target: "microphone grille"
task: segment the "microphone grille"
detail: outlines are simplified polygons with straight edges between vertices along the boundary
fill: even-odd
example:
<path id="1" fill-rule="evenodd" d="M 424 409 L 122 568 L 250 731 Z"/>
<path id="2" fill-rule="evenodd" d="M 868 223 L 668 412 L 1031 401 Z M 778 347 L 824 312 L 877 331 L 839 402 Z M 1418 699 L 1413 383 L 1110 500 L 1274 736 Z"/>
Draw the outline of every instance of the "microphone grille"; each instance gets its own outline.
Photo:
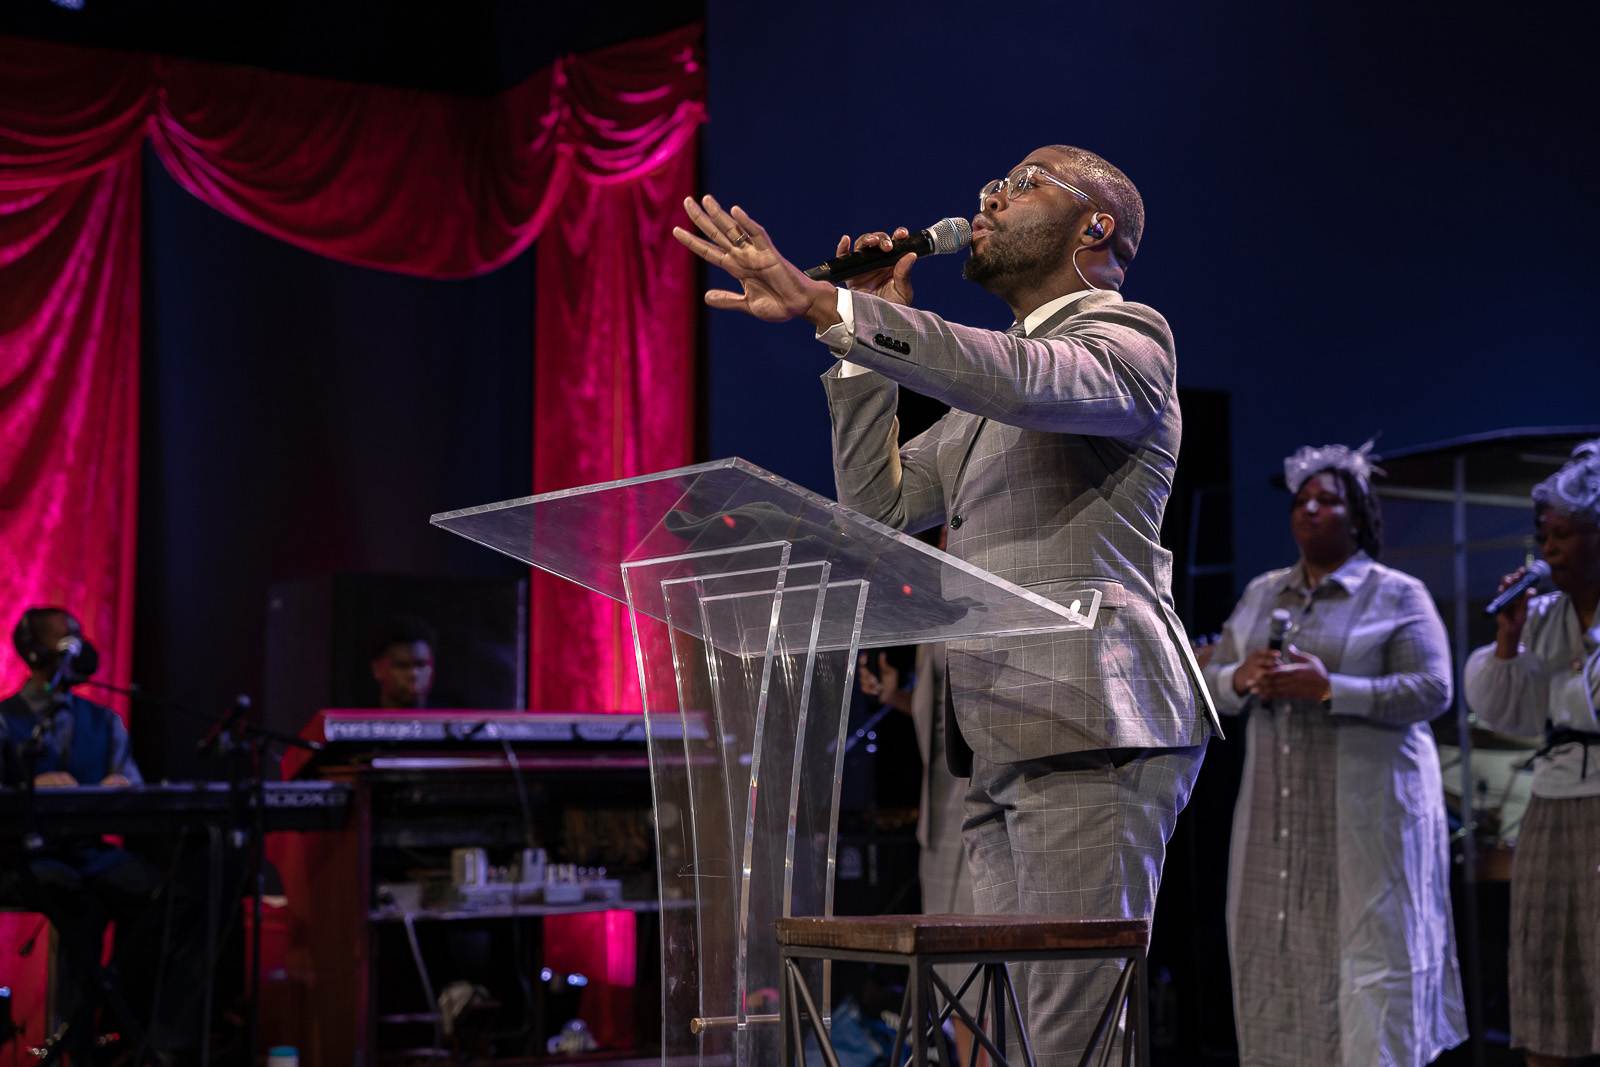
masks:
<path id="1" fill-rule="evenodd" d="M 1526 569 L 1528 574 L 1534 576 L 1540 580 L 1548 579 L 1552 571 L 1550 565 L 1544 559 L 1536 559 L 1528 564 Z"/>
<path id="2" fill-rule="evenodd" d="M 75 657 L 81 654 L 83 649 L 83 642 L 75 636 L 68 635 L 63 637 L 57 642 L 55 650 L 58 653 Z"/>
<path id="3" fill-rule="evenodd" d="M 1287 634 L 1292 624 L 1292 615 L 1288 610 L 1279 608 L 1272 611 L 1270 618 L 1270 633 L 1280 638 Z"/>
<path id="4" fill-rule="evenodd" d="M 941 220 L 927 229 L 933 246 L 929 254 L 946 254 L 955 252 L 971 243 L 971 228 L 968 219 L 957 217 L 948 217 Z"/>

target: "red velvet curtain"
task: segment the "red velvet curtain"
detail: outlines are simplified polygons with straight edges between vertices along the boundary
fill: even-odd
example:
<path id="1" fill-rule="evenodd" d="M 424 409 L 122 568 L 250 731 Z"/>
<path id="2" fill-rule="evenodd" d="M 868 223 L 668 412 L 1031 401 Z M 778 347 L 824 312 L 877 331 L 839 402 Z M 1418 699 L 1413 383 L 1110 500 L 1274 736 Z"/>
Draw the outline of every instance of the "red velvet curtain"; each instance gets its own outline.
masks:
<path id="1" fill-rule="evenodd" d="M 128 681 L 132 640 L 133 532 L 136 528 L 139 349 L 139 237 L 140 171 L 137 155 L 126 153 L 94 175 L 34 189 L 0 190 L 0 384 L 0 600 L 8 627 L 27 603 L 50 603 L 73 607 L 100 644 L 106 677 L 121 685 Z M 7 693 L 26 675 L 20 660 L 8 654 Z"/>
<path id="2" fill-rule="evenodd" d="M 639 182 L 693 150 L 694 135 L 705 114 L 695 26 L 663 36 L 563 60 L 496 97 L 484 99 L 326 81 L 247 69 L 162 60 L 154 65 L 161 92 L 148 124 L 153 143 L 167 169 L 189 192 L 232 217 L 305 249 L 352 263 L 436 278 L 471 276 L 493 270 L 527 249 L 555 211 L 570 217 L 588 186 Z M 585 275 L 585 265 L 568 261 L 559 266 Z M 649 297 L 649 291 L 634 289 L 621 299 Z"/>
<path id="3" fill-rule="evenodd" d="M 217 65 L 0 39 L 0 265 L 7 283 L 0 295 L 0 426 L 3 430 L 0 606 L 53 598 L 80 610 L 93 633 L 107 639 L 106 676 L 127 680 L 137 436 L 138 172 L 133 151 L 146 133 L 171 174 L 198 198 L 241 221 L 319 254 L 363 265 L 441 278 L 485 273 L 515 257 L 555 220 L 538 260 L 535 491 L 560 488 L 688 462 L 692 451 L 694 339 L 692 259 L 670 239 L 668 220 L 693 186 L 695 134 L 705 114 L 698 26 L 561 61 L 497 97 L 482 99 L 348 84 Z M 637 692 L 613 610 L 551 592 L 536 599 L 534 707 L 637 707 Z M 8 660 L 0 684 L 16 684 L 20 670 Z M 577 659 L 583 670 L 552 670 L 553 661 Z"/>
<path id="4" fill-rule="evenodd" d="M 566 405 L 540 403 L 535 429 L 534 485 L 541 490 L 616 480 L 691 462 L 694 389 L 693 348 L 698 305 L 694 270 L 678 269 L 683 251 L 659 219 L 676 212 L 693 182 L 695 161 L 686 152 L 647 178 L 624 184 L 587 183 L 567 195 L 571 209 L 557 214 L 537 245 L 536 349 L 562 356 L 535 362 L 535 395 L 542 398 L 564 398 Z M 624 606 L 542 572 L 533 573 L 530 644 L 551 654 L 533 656 L 530 674 L 530 706 L 550 709 L 640 709 L 641 705 L 631 632 Z M 661 350 L 686 344 L 685 359 L 641 361 L 634 354 Z M 648 289 L 655 295 L 648 303 L 618 300 L 618 294 Z M 599 417 L 596 426 L 579 424 Z"/>
<path id="5" fill-rule="evenodd" d="M 104 678 L 126 684 L 131 668 L 134 532 L 136 528 L 140 288 L 140 168 L 138 156 L 148 89 L 139 63 L 61 50 L 16 48 L 7 43 L 0 58 L 0 618 L 8 629 L 28 603 L 72 606 L 101 647 Z M 20 956 L 19 947 L 29 937 L 48 943 L 37 916 L 0 913 L 0 952 L 6 961 L 4 978 L 13 988 L 13 1012 L 30 1044 L 43 1038 L 46 951 Z M 0 650 L 0 693 L 13 692 L 27 672 L 10 650 Z"/>
<path id="6" fill-rule="evenodd" d="M 29 603 L 55 603 L 75 609 L 101 649 L 103 677 L 124 685 L 129 678 L 132 637 L 133 559 L 137 478 L 140 272 L 140 168 L 137 154 L 149 92 L 140 61 L 0 41 L 0 427 L 0 615 L 7 629 Z M 0 652 L 0 691 L 13 691 L 27 673 L 19 658 Z"/>
<path id="7" fill-rule="evenodd" d="M 696 132 L 705 115 L 699 26 L 692 27 L 566 59 L 494 98 L 472 98 L 351 84 L 201 63 L 0 38 L 0 614 L 8 623 L 25 604 L 50 601 L 75 609 L 102 648 L 104 679 L 126 684 L 130 671 L 138 429 L 140 143 L 147 136 L 175 180 L 218 211 L 313 252 L 371 267 L 445 279 L 491 271 L 540 237 L 536 311 L 535 491 L 555 489 L 688 463 L 693 448 L 694 265 L 670 237 L 670 218 L 693 188 Z M 533 606 L 531 707 L 616 710 L 639 706 L 624 620 L 589 594 L 543 584 Z M 14 657 L 4 655 L 0 691 L 14 689 L 24 674 Z"/>

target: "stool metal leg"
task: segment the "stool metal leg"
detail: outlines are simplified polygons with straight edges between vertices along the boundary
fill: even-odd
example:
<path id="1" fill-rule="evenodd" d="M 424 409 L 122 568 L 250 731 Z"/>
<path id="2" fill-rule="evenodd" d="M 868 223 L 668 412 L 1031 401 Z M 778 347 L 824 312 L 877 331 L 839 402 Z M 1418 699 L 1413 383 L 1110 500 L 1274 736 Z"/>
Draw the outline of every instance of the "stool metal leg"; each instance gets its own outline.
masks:
<path id="1" fill-rule="evenodd" d="M 911 995 L 913 1012 L 911 1037 L 912 1045 L 912 1052 L 911 1064 L 915 1067 L 927 1067 L 927 1039 L 926 1024 L 928 1019 L 927 1002 L 927 987 L 920 958 L 913 956 L 910 971 Z"/>
<path id="2" fill-rule="evenodd" d="M 1097 1049 L 1101 1051 L 1100 1064 L 1104 1067 L 1110 1063 L 1109 1056 L 1114 1043 L 1115 1028 L 1129 991 L 1129 984 L 1134 969 L 1130 966 L 1125 966 L 1086 1046 L 1079 1067 L 1091 1067 Z"/>
<path id="3" fill-rule="evenodd" d="M 990 1028 L 994 1045 L 1000 1050 L 1003 1059 L 1008 1048 L 1006 1033 L 1007 1025 L 1007 992 L 1009 985 L 1009 976 L 1005 962 L 1000 962 L 987 965 L 993 970 L 995 976 L 992 982 L 994 1018 Z"/>
<path id="4" fill-rule="evenodd" d="M 896 1027 L 896 1032 L 891 1054 L 889 1061 L 890 1067 L 901 1067 L 901 1062 L 900 1056 L 905 1044 L 906 1029 L 911 1019 L 913 985 L 909 978 L 903 996 Z"/>
<path id="5" fill-rule="evenodd" d="M 804 1056 L 802 1032 L 799 1021 L 798 1007 L 793 992 L 794 975 L 791 958 L 783 952 L 780 956 L 781 978 L 779 986 L 779 1013 L 781 1033 L 780 1042 L 780 1067 L 789 1067 L 796 1057 L 803 1061 Z"/>
<path id="6" fill-rule="evenodd" d="M 999 970 L 1000 975 L 1004 982 L 1008 1000 L 1013 1008 L 1019 1043 L 1021 1047 L 1026 1067 L 1035 1067 L 1036 1061 L 1031 1045 L 1031 1041 L 1025 1019 L 1025 1007 L 1018 998 L 1009 973 L 1009 964 L 1001 964 Z"/>
<path id="7" fill-rule="evenodd" d="M 966 993 L 983 969 L 983 964 L 973 966 L 958 992 L 951 994 L 949 985 L 937 976 L 937 970 L 932 971 L 937 990 L 942 993 L 945 999 L 945 1006 L 939 1010 L 936 1020 L 930 1024 L 942 1028 L 946 1020 L 958 1014 L 970 1028 L 972 1020 L 959 1005 L 960 1000 Z"/>
<path id="8" fill-rule="evenodd" d="M 823 1017 L 818 1008 L 804 979 L 792 961 L 787 964 L 786 980 L 793 983 L 792 987 L 808 1014 L 811 1029 L 818 1041 L 821 1054 L 828 1067 L 840 1067 L 836 1052 L 832 1045 L 830 1036 L 823 1025 Z M 803 1048 L 797 1051 L 803 1061 Z"/>
<path id="9" fill-rule="evenodd" d="M 1148 1067 L 1150 1060 L 1148 1029 L 1148 997 L 1147 958 L 1142 951 L 1129 965 L 1138 968 L 1132 990 L 1133 1001 L 1131 1010 L 1132 1034 L 1126 1047 L 1134 1051 L 1133 1063 L 1140 1067 Z"/>
<path id="10" fill-rule="evenodd" d="M 978 1035 L 984 1035 L 982 1040 L 987 1042 L 987 1010 L 990 998 L 990 992 L 992 977 L 991 969 L 986 965 L 980 965 L 982 972 L 982 980 L 977 1002 L 978 1010 L 974 1028 L 975 1041 L 973 1053 L 968 1067 L 976 1067 L 976 1051 L 979 1046 Z"/>
<path id="11" fill-rule="evenodd" d="M 978 1018 L 974 1020 L 958 1002 L 957 997 L 936 973 L 930 969 L 930 978 L 934 987 L 940 991 L 955 1008 L 955 1014 L 960 1018 L 972 1029 L 974 1037 L 974 1046 L 967 1067 L 975 1067 L 977 1052 L 980 1048 L 988 1051 L 997 1067 L 1009 1067 L 1009 1062 L 1004 1053 L 991 1039 L 984 1027 L 983 1021 L 986 1016 L 981 1007 Z M 986 981 L 983 996 L 989 996 Z"/>

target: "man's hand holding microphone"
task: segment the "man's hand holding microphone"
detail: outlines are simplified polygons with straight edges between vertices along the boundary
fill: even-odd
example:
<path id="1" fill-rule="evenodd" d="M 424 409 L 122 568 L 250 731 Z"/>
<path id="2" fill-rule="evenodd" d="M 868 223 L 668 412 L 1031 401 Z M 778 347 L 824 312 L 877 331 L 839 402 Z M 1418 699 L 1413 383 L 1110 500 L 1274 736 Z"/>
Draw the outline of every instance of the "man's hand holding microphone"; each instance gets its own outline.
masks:
<path id="1" fill-rule="evenodd" d="M 855 276 L 847 284 L 855 292 L 863 292 L 899 305 L 910 306 L 914 297 L 909 275 L 918 257 L 916 251 L 910 251 L 890 266 Z M 861 235 L 852 243 L 848 235 L 841 236 L 836 248 L 836 256 L 843 256 L 853 251 L 858 252 L 876 250 L 891 252 L 895 244 L 910 239 L 910 231 L 905 227 L 899 227 L 891 234 L 880 231 Z"/>
<path id="2" fill-rule="evenodd" d="M 683 207 L 700 235 L 675 226 L 674 238 L 707 263 L 725 270 L 739 282 L 743 292 L 715 289 L 706 292 L 704 301 L 713 308 L 742 311 L 763 321 L 780 322 L 803 317 L 821 332 L 841 321 L 837 309 L 837 283 L 851 278 L 850 289 L 909 307 L 913 298 L 909 274 L 920 255 L 950 253 L 965 247 L 971 242 L 971 226 L 964 218 L 946 218 L 915 234 L 906 227 L 863 234 L 852 243 L 847 234 L 838 241 L 834 259 L 804 272 L 779 253 L 765 229 L 738 206 L 725 211 L 710 194 L 698 201 L 686 197 Z"/>

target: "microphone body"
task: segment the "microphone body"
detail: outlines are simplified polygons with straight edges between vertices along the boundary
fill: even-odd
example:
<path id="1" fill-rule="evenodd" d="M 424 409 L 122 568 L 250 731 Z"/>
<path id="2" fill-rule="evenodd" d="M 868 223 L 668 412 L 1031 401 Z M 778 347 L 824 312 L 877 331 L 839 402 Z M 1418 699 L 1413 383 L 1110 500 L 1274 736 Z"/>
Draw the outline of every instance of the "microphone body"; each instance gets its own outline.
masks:
<path id="1" fill-rule="evenodd" d="M 1268 636 L 1268 649 L 1281 656 L 1285 646 L 1287 635 L 1292 626 L 1292 615 L 1288 610 L 1280 608 L 1271 612 Z M 1271 701 L 1262 701 L 1263 710 L 1271 711 Z"/>
<path id="2" fill-rule="evenodd" d="M 971 243 L 971 229 L 969 221 L 963 218 L 951 217 L 942 220 L 930 227 L 894 241 L 890 250 L 877 248 L 848 252 L 805 271 L 808 278 L 836 282 L 891 266 L 906 255 L 914 252 L 920 256 L 952 253 Z"/>
<path id="3" fill-rule="evenodd" d="M 1550 575 L 1551 569 L 1548 563 L 1543 560 L 1535 560 L 1527 565 L 1524 575 L 1509 587 L 1491 599 L 1484 609 L 1484 615 L 1495 616 L 1519 598 L 1528 590 Z"/>
<path id="4" fill-rule="evenodd" d="M 72 635 L 66 635 L 59 640 L 54 649 L 58 657 L 56 668 L 48 687 L 51 692 L 70 690 L 74 686 L 83 683 L 98 670 L 99 664 L 98 652 L 88 640 Z"/>
<path id="5" fill-rule="evenodd" d="M 1278 608 L 1273 611 L 1270 618 L 1268 645 L 1269 650 L 1281 654 L 1285 646 L 1286 638 L 1292 624 L 1292 615 L 1287 609 Z"/>

